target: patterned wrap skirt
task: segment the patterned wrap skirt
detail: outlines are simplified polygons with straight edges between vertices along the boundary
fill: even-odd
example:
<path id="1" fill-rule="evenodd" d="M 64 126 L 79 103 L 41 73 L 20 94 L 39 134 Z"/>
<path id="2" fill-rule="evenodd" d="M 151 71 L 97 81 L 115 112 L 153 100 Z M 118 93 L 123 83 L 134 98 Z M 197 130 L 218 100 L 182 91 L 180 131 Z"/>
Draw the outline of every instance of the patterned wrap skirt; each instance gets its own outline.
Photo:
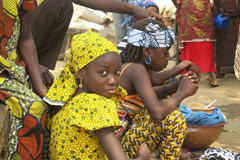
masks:
<path id="1" fill-rule="evenodd" d="M 163 120 L 153 120 L 144 107 L 140 99 L 136 94 L 136 96 L 130 95 L 132 96 L 127 96 L 121 100 L 121 102 L 118 108 L 118 115 L 123 123 L 123 127 L 126 126 L 126 129 L 120 128 L 121 129 L 116 129 L 117 135 L 121 135 L 120 138 L 124 149 L 128 157 L 133 158 L 137 158 L 137 151 L 141 143 L 145 143 L 150 150 L 153 151 L 159 148 L 157 155 L 159 155 L 159 159 L 164 160 L 168 160 L 172 159 L 176 160 L 179 159 L 182 145 L 187 131 L 186 121 L 180 110 L 178 108 L 171 113 Z M 132 122 L 130 122 L 130 125 L 125 125 L 126 113 L 129 113 L 129 117 L 132 118 Z M 124 133 L 119 133 L 124 130 Z"/>
<path id="2" fill-rule="evenodd" d="M 39 160 L 44 159 L 48 159 L 49 132 L 47 107 L 40 97 L 31 91 L 28 86 L 18 82 L 17 80 L 8 78 L 0 77 L 0 98 L 2 102 L 9 106 L 10 112 L 9 136 L 6 150 L 6 154 L 5 159 L 12 160 L 29 160 L 34 159 Z"/>

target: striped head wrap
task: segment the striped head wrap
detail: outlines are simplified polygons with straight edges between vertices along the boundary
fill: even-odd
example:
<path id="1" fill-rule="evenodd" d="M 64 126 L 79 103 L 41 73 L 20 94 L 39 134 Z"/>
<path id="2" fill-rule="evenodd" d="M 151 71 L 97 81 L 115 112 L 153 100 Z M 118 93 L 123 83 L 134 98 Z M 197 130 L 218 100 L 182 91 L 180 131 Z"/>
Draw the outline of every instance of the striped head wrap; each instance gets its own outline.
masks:
<path id="1" fill-rule="evenodd" d="M 145 27 L 146 31 L 136 30 L 138 29 L 130 28 L 130 29 L 128 33 L 128 43 L 132 44 L 133 46 L 144 47 L 151 47 L 155 48 L 164 47 L 171 47 L 174 43 L 175 38 L 175 34 L 169 29 L 165 30 L 161 29 L 159 25 L 157 24 L 150 23 Z"/>

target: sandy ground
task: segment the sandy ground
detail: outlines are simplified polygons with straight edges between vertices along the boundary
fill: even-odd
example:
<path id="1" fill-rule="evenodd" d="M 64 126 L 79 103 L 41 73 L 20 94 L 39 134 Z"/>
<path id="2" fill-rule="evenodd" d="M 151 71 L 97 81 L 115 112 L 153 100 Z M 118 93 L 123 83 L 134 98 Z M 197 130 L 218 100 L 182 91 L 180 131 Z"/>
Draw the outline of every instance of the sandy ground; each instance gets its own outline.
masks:
<path id="1" fill-rule="evenodd" d="M 205 74 L 203 74 L 199 86 L 198 92 L 194 96 L 186 98 L 182 103 L 184 106 L 193 101 L 202 103 L 206 105 L 213 101 L 214 99 L 218 98 L 217 102 L 213 106 L 220 108 L 222 112 L 227 116 L 228 124 L 224 126 L 223 132 L 221 133 L 219 137 L 215 142 L 210 145 L 210 147 L 220 147 L 236 152 L 240 152 L 240 115 L 239 117 L 240 111 L 240 80 L 236 79 L 234 74 L 226 74 L 224 78 L 218 79 L 217 80 L 221 86 L 215 88 L 211 88 L 208 83 L 205 79 Z M 58 61 L 56 69 L 52 72 L 55 77 L 59 74 L 62 69 L 63 65 L 63 61 Z M 167 69 L 172 67 L 175 65 L 175 61 L 169 61 L 169 65 Z M 154 152 L 152 155 L 152 160 L 156 159 Z M 196 152 L 199 156 L 202 152 Z"/>

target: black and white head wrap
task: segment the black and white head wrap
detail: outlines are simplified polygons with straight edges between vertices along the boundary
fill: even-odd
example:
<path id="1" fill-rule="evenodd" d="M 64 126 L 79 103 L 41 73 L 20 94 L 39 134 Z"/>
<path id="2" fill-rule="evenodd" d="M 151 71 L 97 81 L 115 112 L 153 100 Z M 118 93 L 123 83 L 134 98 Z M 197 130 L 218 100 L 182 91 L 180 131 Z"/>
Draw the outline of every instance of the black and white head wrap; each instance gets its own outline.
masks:
<path id="1" fill-rule="evenodd" d="M 171 47 L 173 44 L 175 39 L 175 35 L 170 29 L 164 30 L 157 24 L 150 23 L 145 27 L 146 31 L 136 30 L 138 29 L 130 28 L 130 29 L 128 33 L 128 43 L 129 43 L 135 46 L 142 47 L 151 47 L 155 48 L 164 47 Z"/>

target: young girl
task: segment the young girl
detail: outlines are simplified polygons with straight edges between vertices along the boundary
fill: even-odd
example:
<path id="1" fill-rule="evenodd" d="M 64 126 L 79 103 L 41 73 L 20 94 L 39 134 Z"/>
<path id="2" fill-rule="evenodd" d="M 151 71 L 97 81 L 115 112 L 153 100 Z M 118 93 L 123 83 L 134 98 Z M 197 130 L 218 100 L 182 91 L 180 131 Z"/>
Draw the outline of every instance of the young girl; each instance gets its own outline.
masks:
<path id="1" fill-rule="evenodd" d="M 77 159 L 120 159 L 118 160 L 128 159 L 123 150 L 120 142 L 116 136 L 113 128 L 117 126 L 121 126 L 117 113 L 115 103 L 119 104 L 119 99 L 126 94 L 124 90 L 118 87 L 118 84 L 120 80 L 120 71 L 121 67 L 120 57 L 116 47 L 110 42 L 99 35 L 88 30 L 86 33 L 74 36 L 72 40 L 71 51 L 69 58 L 70 63 L 65 65 L 64 69 L 58 77 L 44 99 L 47 102 L 52 105 L 59 105 L 63 108 L 53 117 L 52 122 L 50 148 L 50 159 L 66 159 L 70 158 Z M 137 159 L 150 159 L 150 151 L 143 146 L 142 145 Z"/>
<path id="2" fill-rule="evenodd" d="M 170 57 L 168 51 L 174 41 L 174 33 L 168 29 L 163 23 L 152 19 L 143 19 L 134 23 L 128 34 L 128 44 L 121 54 L 123 64 L 122 67 L 120 86 L 126 90 L 129 95 L 122 99 L 121 100 L 118 110 L 119 117 L 124 120 L 123 124 L 127 128 L 122 128 L 117 132 L 121 137 L 123 147 L 129 157 L 135 157 L 139 144 L 145 142 L 150 150 L 152 151 L 158 147 L 160 148 L 159 153 L 160 159 L 179 159 L 181 148 L 186 132 L 186 126 L 185 119 L 177 108 L 182 100 L 187 97 L 194 94 L 198 88 L 194 83 L 199 83 L 199 75 L 200 75 L 198 67 L 189 61 L 185 61 L 172 69 L 161 73 L 158 72 L 162 70 L 168 65 L 168 61 Z M 187 68 L 188 73 L 186 76 L 182 76 L 179 80 L 168 85 L 162 85 L 164 81 L 179 74 Z M 164 99 L 165 96 L 173 94 L 169 99 Z M 127 130 L 125 134 L 123 130 Z M 196 72 L 198 75 L 192 73 Z"/>

